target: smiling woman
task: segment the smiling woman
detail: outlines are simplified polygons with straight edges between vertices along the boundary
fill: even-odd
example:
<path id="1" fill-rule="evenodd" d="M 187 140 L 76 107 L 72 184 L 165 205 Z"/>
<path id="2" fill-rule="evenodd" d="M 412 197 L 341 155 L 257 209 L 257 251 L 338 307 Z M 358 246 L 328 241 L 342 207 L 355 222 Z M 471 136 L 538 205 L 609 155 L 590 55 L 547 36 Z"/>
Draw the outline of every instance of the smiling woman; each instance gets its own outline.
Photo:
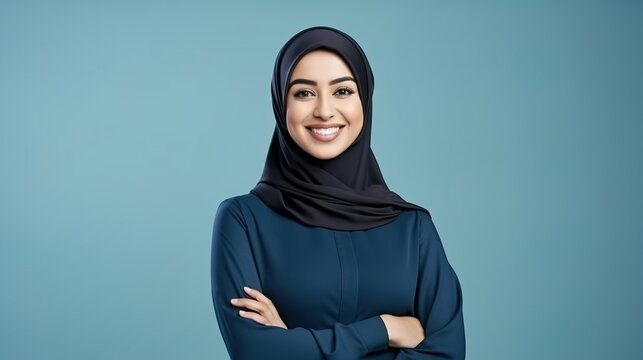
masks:
<path id="1" fill-rule="evenodd" d="M 261 180 L 249 194 L 228 198 L 219 207 L 214 224 L 212 250 L 212 294 L 217 320 L 231 359 L 463 359 L 465 348 L 461 290 L 458 279 L 447 259 L 429 212 L 424 208 L 406 201 L 388 189 L 370 146 L 373 78 L 369 64 L 359 44 L 342 32 L 328 27 L 315 27 L 300 32 L 284 45 L 277 57 L 272 83 L 272 99 L 276 124 Z"/>

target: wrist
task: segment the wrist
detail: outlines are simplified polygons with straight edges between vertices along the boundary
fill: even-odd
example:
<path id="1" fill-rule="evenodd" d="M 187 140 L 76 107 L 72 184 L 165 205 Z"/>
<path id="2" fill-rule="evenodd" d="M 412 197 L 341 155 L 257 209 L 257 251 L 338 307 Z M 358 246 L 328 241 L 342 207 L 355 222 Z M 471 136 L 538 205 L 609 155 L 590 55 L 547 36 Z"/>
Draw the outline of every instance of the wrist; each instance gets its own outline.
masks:
<path id="1" fill-rule="evenodd" d="M 382 314 L 380 316 L 385 326 L 387 332 L 388 338 L 388 345 L 392 347 L 394 347 L 397 342 L 397 336 L 395 329 L 395 325 L 396 317 L 392 315 L 388 314 Z"/>

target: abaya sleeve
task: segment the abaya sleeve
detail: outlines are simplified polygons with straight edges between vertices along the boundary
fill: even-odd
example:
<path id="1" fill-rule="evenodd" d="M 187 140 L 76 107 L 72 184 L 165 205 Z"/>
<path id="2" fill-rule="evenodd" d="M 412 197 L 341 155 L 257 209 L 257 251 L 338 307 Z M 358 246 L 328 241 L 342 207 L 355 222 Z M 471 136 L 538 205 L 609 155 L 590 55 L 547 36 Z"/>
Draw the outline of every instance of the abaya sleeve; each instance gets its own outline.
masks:
<path id="1" fill-rule="evenodd" d="M 441 359 L 460 360 L 465 358 L 465 339 L 462 309 L 462 295 L 459 281 L 448 261 L 438 234 L 433 222 L 429 216 L 421 216 L 420 257 L 419 275 L 415 303 L 415 312 L 425 331 L 425 338 L 419 345 L 412 349 L 401 349 L 395 359 L 399 360 L 414 359 L 420 360 Z"/>
<path id="2" fill-rule="evenodd" d="M 387 349 L 388 337 L 385 325 L 378 315 L 349 324 L 336 323 L 331 329 L 317 329 L 298 328 L 286 329 L 258 324 L 252 320 L 240 317 L 237 308 L 230 304 L 230 299 L 244 297 L 243 285 L 262 291 L 258 275 L 250 246 L 242 214 L 234 202 L 224 201 L 218 209 L 214 224 L 212 250 L 212 295 L 217 319 L 225 344 L 232 359 L 358 359 L 369 353 Z"/>

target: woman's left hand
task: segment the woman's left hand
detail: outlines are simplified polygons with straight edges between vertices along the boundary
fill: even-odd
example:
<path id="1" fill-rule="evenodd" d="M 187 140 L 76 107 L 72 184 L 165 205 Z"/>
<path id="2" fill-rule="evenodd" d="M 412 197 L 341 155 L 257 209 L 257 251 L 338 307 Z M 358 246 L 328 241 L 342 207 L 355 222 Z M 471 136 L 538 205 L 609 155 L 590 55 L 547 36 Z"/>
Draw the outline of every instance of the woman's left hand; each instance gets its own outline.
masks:
<path id="1" fill-rule="evenodd" d="M 286 324 L 281 319 L 276 308 L 270 299 L 257 290 L 248 287 L 244 287 L 244 291 L 252 298 L 235 298 L 231 299 L 232 305 L 236 307 L 246 309 L 251 311 L 239 310 L 239 316 L 249 319 L 263 325 L 280 327 L 287 330 Z"/>

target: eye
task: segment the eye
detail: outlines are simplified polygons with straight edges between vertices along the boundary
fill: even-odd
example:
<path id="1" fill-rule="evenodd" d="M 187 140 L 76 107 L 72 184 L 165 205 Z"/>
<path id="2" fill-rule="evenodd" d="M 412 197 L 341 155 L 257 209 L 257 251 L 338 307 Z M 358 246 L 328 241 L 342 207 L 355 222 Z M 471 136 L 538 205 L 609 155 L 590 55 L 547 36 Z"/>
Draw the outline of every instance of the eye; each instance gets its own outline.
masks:
<path id="1" fill-rule="evenodd" d="M 335 95 L 337 95 L 341 97 L 345 97 L 350 95 L 354 93 L 354 91 L 349 88 L 345 87 L 343 87 L 336 90 Z"/>
<path id="2" fill-rule="evenodd" d="M 313 94 L 311 91 L 307 90 L 300 90 L 296 92 L 295 92 L 293 96 L 299 98 L 301 98 L 313 96 Z"/>

